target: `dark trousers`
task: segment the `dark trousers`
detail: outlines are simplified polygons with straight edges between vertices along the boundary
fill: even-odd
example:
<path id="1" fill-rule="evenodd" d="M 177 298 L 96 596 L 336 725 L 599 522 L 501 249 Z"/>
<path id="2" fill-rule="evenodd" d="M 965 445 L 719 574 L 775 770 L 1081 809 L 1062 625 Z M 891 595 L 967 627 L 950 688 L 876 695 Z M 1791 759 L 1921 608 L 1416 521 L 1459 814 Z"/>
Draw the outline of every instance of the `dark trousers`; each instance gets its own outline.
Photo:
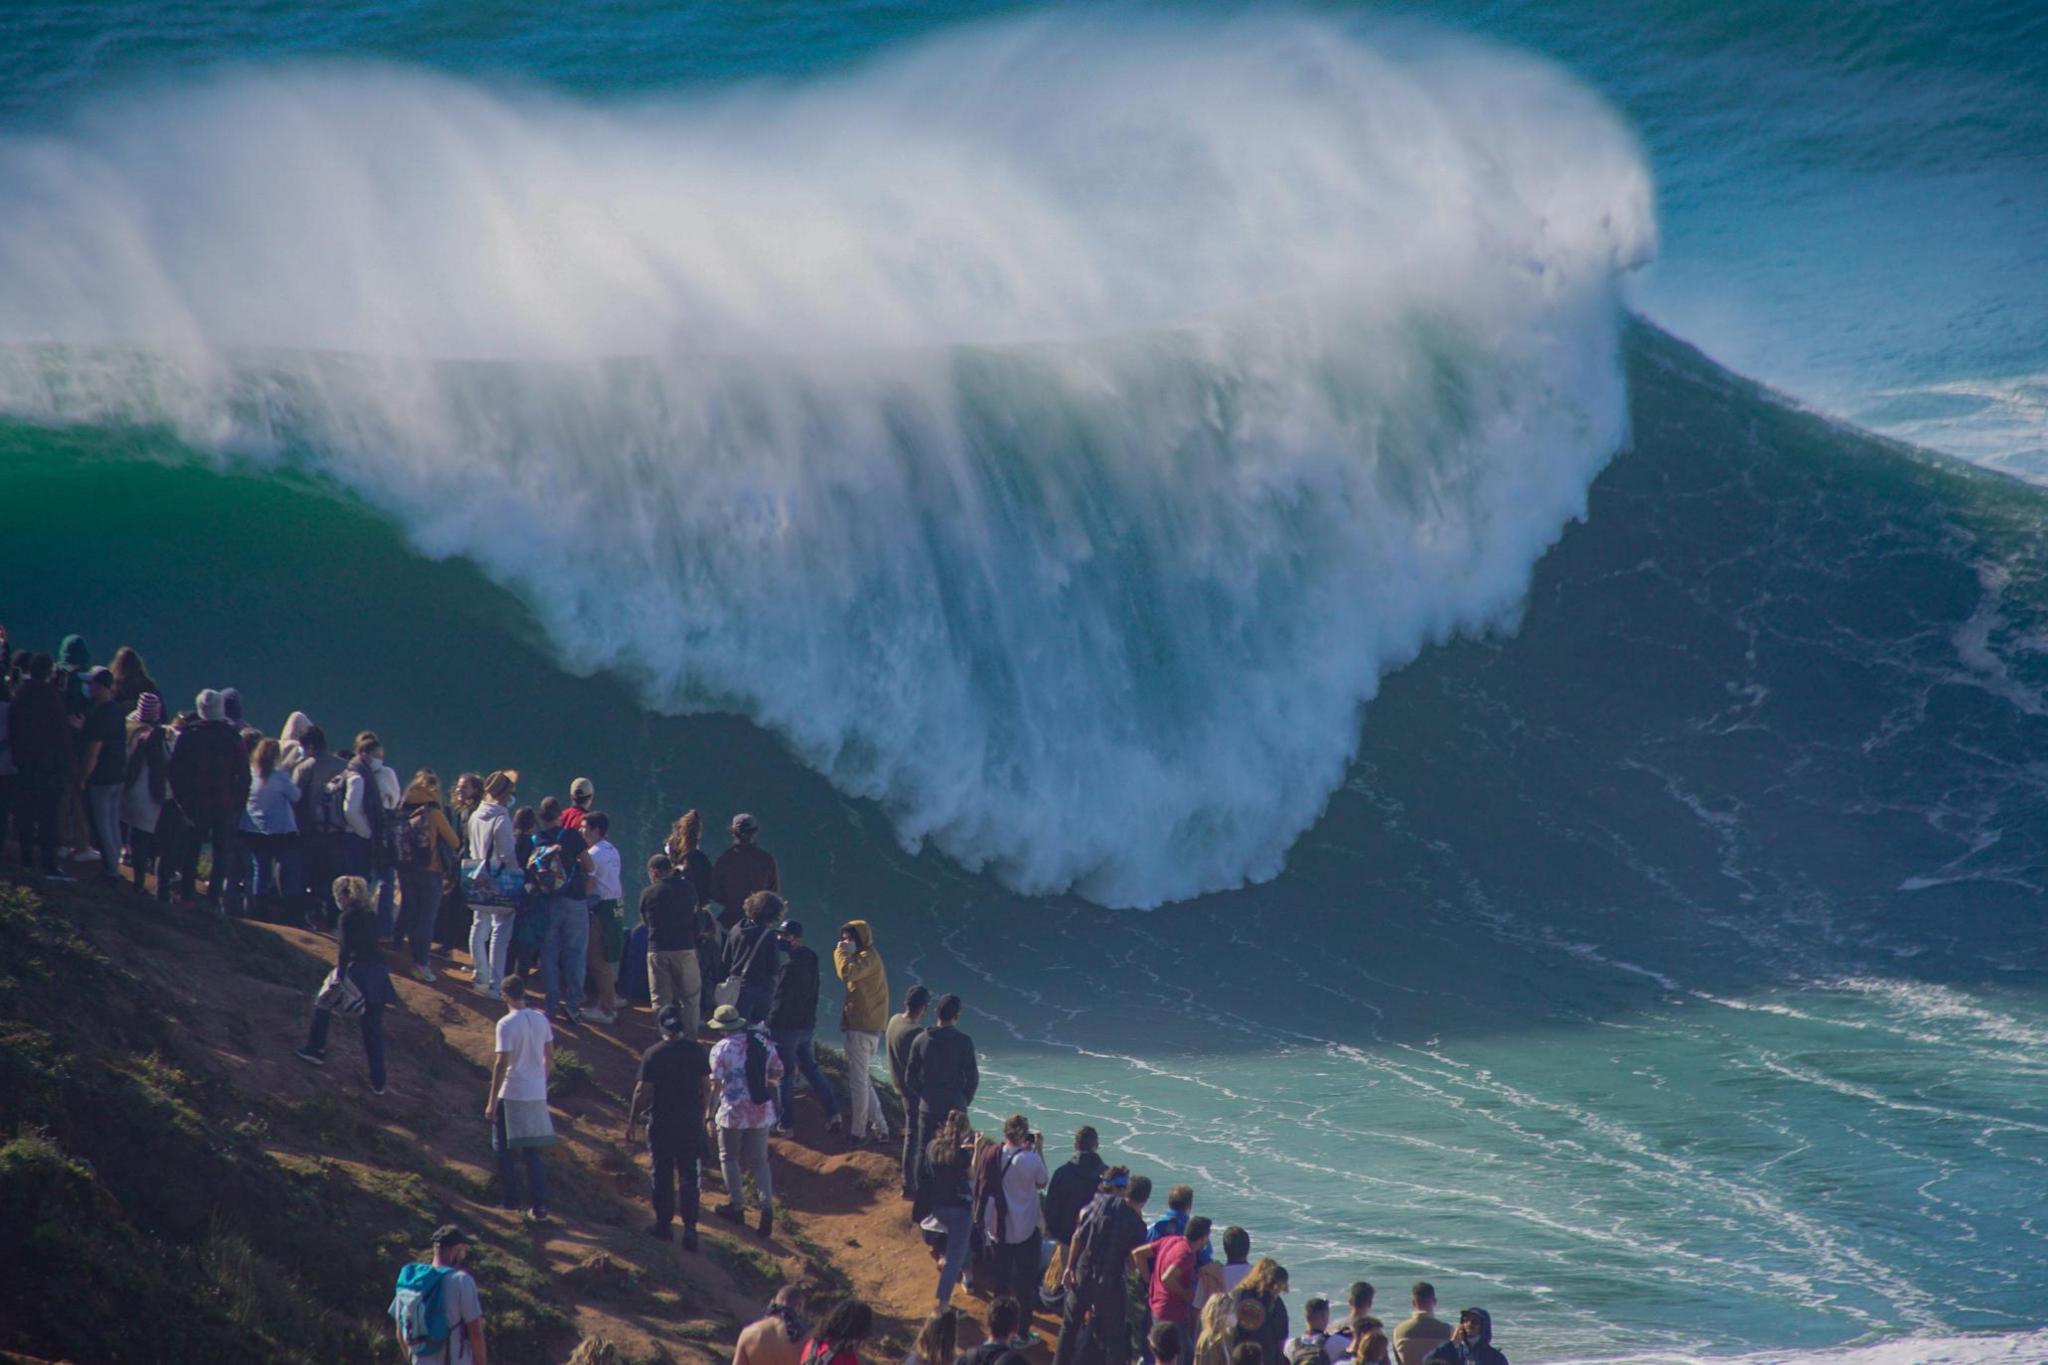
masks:
<path id="1" fill-rule="evenodd" d="M 208 885 L 207 899 L 233 913 L 240 909 L 237 900 L 226 896 L 230 882 L 240 885 L 240 845 L 237 814 L 212 814 L 195 818 L 188 818 L 181 864 L 181 876 L 187 895 L 196 894 L 200 849 L 210 844 L 212 851 L 212 870 Z"/>
<path id="2" fill-rule="evenodd" d="M 332 833 L 312 833 L 300 835 L 300 848 L 306 907 L 306 920 L 314 927 L 326 927 L 334 923 L 336 917 L 332 899 L 332 883 L 341 873 L 340 835 Z"/>
<path id="3" fill-rule="evenodd" d="M 758 1024 L 765 1020 L 772 1003 L 771 987 L 742 985 L 734 1005 L 742 1017 L 750 1023 Z"/>
<path id="4" fill-rule="evenodd" d="M 528 1209 L 546 1212 L 546 1184 L 541 1148 L 536 1146 L 521 1148 L 516 1152 L 509 1147 L 506 1131 L 505 1111 L 501 1102 L 494 1118 L 493 1142 L 500 1186 L 500 1205 L 508 1209 L 518 1207 L 518 1172 L 515 1156 L 523 1156 L 529 1198 Z"/>
<path id="5" fill-rule="evenodd" d="M 368 1065 L 369 1077 L 373 1087 L 382 1088 L 386 1082 L 386 1053 L 383 1020 L 384 1004 L 370 1002 L 360 1016 L 362 1040 Z M 333 1020 L 332 1011 L 315 1008 L 305 1045 L 307 1051 L 320 1056 L 325 1055 Z"/>
<path id="6" fill-rule="evenodd" d="M 664 1136 L 650 1133 L 649 1148 L 652 1161 L 652 1202 L 655 1225 L 666 1228 L 673 1223 L 677 1209 L 678 1184 L 680 1183 L 682 1221 L 686 1228 L 694 1228 L 698 1223 L 700 1211 L 700 1167 L 702 1148 L 697 1144 L 664 1141 Z"/>
<path id="7" fill-rule="evenodd" d="M 0 775 L 0 860 L 4 860 L 6 843 L 12 829 L 11 819 L 18 779 L 16 774 Z M 25 854 L 23 860 L 27 861 Z"/>
<path id="8" fill-rule="evenodd" d="M 915 1197 L 918 1185 L 918 1172 L 921 1152 L 928 1139 L 924 1138 L 918 1103 L 906 1097 L 901 1165 L 902 1173 L 902 1192 L 907 1197 Z"/>
<path id="9" fill-rule="evenodd" d="M 414 966 L 426 966 L 429 960 L 434 929 L 443 893 L 443 882 L 440 872 L 408 867 L 399 869 L 402 937 L 409 943 Z"/>
<path id="10" fill-rule="evenodd" d="M 258 897 L 271 896 L 287 915 L 280 922 L 295 923 L 303 913 L 300 907 L 303 880 L 300 838 L 296 833 L 264 834 L 241 831 L 240 836 L 248 850 L 246 861 L 252 878 L 251 889 Z"/>
<path id="11" fill-rule="evenodd" d="M 990 1257 L 995 1283 L 995 1296 L 1013 1296 L 1025 1311 L 1028 1326 L 1028 1316 L 1037 1307 L 1039 1279 L 1041 1271 L 1041 1240 L 1034 1235 L 1019 1243 L 998 1243 L 990 1248 Z"/>
<path id="12" fill-rule="evenodd" d="M 64 788 L 64 776 L 61 767 L 49 765 L 22 769 L 16 776 L 17 804 L 15 816 L 23 864 L 33 869 L 39 860 L 44 871 L 58 871 L 57 849 L 60 839 L 59 811 Z"/>
<path id="13" fill-rule="evenodd" d="M 1128 1365 L 1131 1344 L 1128 1326 L 1128 1295 L 1126 1285 L 1120 1280 L 1108 1286 L 1084 1281 L 1068 1292 L 1053 1365 Z"/>
<path id="14" fill-rule="evenodd" d="M 154 832 L 131 826 L 129 837 L 132 853 L 132 875 L 136 891 L 146 891 L 145 877 L 154 872 L 157 880 L 156 897 L 159 902 L 168 902 L 176 864 L 176 839 L 168 832 L 176 828 L 169 824 L 169 807 L 159 815 L 158 826 Z"/>

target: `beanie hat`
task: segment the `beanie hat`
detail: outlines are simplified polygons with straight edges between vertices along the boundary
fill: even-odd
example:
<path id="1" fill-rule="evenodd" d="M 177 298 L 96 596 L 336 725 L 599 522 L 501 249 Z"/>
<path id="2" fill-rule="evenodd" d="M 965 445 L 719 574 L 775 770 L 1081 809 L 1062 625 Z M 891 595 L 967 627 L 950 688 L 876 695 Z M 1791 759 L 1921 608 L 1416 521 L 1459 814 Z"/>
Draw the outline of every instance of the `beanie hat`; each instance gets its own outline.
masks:
<path id="1" fill-rule="evenodd" d="M 157 693 L 145 692 L 138 697 L 135 708 L 129 719 L 144 724 L 154 724 L 160 720 L 162 713 L 162 702 Z"/>
<path id="2" fill-rule="evenodd" d="M 243 718 L 242 696 L 237 689 L 230 687 L 222 690 L 220 694 L 225 718 L 240 724 Z"/>
<path id="3" fill-rule="evenodd" d="M 199 691 L 195 700 L 195 707 L 202 721 L 220 721 L 226 719 L 222 693 L 210 688 Z"/>

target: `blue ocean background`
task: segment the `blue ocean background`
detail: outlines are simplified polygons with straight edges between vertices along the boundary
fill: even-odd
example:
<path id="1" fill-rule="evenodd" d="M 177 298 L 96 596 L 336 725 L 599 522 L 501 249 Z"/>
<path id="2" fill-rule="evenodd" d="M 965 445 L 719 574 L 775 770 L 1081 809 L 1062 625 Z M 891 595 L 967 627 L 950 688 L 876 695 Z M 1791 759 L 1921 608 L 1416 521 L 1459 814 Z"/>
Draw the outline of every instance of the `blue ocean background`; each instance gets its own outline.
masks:
<path id="1" fill-rule="evenodd" d="M 874 920 L 894 977 L 964 991 L 990 1079 L 981 1119 L 1021 1108 L 1050 1133 L 1093 1121 L 1120 1157 L 1201 1188 L 1199 1210 L 1247 1226 L 1305 1295 L 1370 1277 L 1390 1308 L 1418 1275 L 1492 1311 L 1515 1360 L 2048 1360 L 2048 920 L 2048 604 L 2041 559 L 2048 433 L 2048 16 L 2023 4 L 1251 6 L 21 3 L 0 17 L 0 607 L 15 639 L 136 640 L 161 678 L 240 687 L 260 713 L 378 726 L 399 763 L 525 767 L 533 791 L 587 772 L 644 845 L 684 806 L 761 813 L 801 914 Z"/>

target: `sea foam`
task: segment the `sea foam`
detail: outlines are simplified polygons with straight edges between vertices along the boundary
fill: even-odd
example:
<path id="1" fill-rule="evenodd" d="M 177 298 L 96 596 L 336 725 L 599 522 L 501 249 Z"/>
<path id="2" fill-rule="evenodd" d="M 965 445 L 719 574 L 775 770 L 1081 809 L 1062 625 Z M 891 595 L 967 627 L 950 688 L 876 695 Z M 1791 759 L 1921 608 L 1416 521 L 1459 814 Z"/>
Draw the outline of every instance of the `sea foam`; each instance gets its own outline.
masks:
<path id="1" fill-rule="evenodd" d="M 1589 481 L 1626 439 L 1618 282 L 1655 251 L 1650 179 L 1634 138 L 1596 98 L 1540 63 L 1407 30 L 1357 35 L 1316 20 L 1057 19 L 979 27 L 835 77 L 600 104 L 390 67 L 241 70 L 81 111 L 61 130 L 0 139 L 0 410 L 45 421 L 164 423 L 201 450 L 313 466 L 398 520 L 424 554 L 468 556 L 524 598 L 572 668 L 617 668 L 662 709 L 742 711 L 846 791 L 882 802 L 907 846 L 926 842 L 1019 888 L 1142 906 L 1270 877 L 1341 780 L 1378 680 L 1434 640 L 1513 624 L 1532 564 L 1583 506 Z"/>

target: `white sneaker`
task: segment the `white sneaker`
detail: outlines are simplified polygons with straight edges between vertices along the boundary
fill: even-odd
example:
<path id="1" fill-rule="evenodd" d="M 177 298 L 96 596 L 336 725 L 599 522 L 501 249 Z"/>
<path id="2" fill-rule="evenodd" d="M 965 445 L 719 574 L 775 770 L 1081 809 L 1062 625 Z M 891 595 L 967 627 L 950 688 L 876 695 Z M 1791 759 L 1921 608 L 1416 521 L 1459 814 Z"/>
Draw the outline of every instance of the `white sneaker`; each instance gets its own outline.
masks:
<path id="1" fill-rule="evenodd" d="M 582 1010 L 582 1018 L 585 1022 L 601 1024 L 612 1024 L 617 1020 L 614 1013 L 592 1007 Z"/>
<path id="2" fill-rule="evenodd" d="M 493 987 L 481 982 L 473 982 L 471 988 L 475 993 L 486 998 L 495 999 L 501 998 L 501 991 L 497 988 Z"/>
<path id="3" fill-rule="evenodd" d="M 88 848 L 72 852 L 69 856 L 71 861 L 83 863 L 100 861 L 102 856 L 99 850 Z"/>

